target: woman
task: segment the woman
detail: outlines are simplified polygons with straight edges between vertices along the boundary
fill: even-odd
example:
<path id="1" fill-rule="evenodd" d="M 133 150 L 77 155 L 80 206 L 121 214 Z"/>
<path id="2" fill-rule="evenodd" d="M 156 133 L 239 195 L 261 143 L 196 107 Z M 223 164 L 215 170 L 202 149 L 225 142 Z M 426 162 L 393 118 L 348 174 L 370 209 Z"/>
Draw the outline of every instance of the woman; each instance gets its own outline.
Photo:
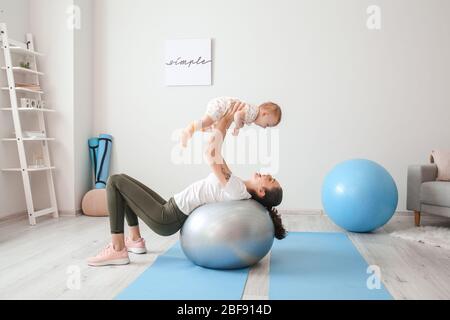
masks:
<path id="1" fill-rule="evenodd" d="M 92 266 L 121 265 L 130 263 L 128 252 L 141 254 L 146 252 L 145 241 L 141 236 L 138 224 L 138 217 L 142 220 L 155 232 L 163 236 L 168 236 L 178 232 L 190 213 L 196 208 L 204 204 L 223 201 L 253 199 L 257 201 L 267 208 L 275 227 L 275 235 L 277 239 L 283 239 L 286 233 L 279 215 L 275 207 L 281 203 L 283 193 L 280 184 L 272 176 L 256 173 L 248 180 L 244 181 L 232 174 L 221 154 L 222 143 L 227 131 L 234 119 L 234 114 L 243 108 L 243 104 L 235 103 L 217 124 L 216 130 L 209 144 L 207 156 L 212 172 L 208 177 L 192 184 L 184 190 L 166 201 L 155 192 L 140 182 L 125 174 L 112 175 L 107 182 L 107 196 L 112 238 L 112 242 L 96 256 L 88 259 L 88 264 Z M 130 237 L 124 238 L 124 221 L 126 217 L 130 231 Z"/>

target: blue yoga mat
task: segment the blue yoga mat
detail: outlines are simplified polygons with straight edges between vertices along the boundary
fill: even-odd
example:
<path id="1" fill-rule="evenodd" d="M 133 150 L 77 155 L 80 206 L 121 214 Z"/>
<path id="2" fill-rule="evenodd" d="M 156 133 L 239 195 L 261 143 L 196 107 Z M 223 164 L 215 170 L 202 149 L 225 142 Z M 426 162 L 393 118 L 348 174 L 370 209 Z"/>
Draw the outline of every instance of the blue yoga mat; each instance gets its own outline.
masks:
<path id="1" fill-rule="evenodd" d="M 130 285 L 115 298 L 119 300 L 236 300 L 241 299 L 244 290 L 249 268 L 234 270 L 213 270 L 200 267 L 187 260 L 178 242 L 163 255 L 159 256 L 155 262 L 145 271 Z"/>
<path id="2" fill-rule="evenodd" d="M 106 185 L 109 175 L 111 155 L 112 145 L 112 136 L 108 134 L 102 134 L 98 137 L 93 137 L 88 140 L 89 152 L 90 160 L 91 164 L 94 174 L 94 184 L 96 189 L 105 189 Z"/>
<path id="3" fill-rule="evenodd" d="M 342 233 L 289 233 L 286 239 L 275 242 L 271 252 L 269 298 L 275 300 L 308 300 L 312 299 L 323 300 L 343 300 L 347 299 L 362 300 L 380 300 L 393 299 L 382 283 L 380 289 L 368 289 L 367 280 L 372 274 L 367 273 L 368 265 L 348 237 Z"/>
<path id="4" fill-rule="evenodd" d="M 109 176 L 110 162 L 112 146 L 112 136 L 108 134 L 101 134 L 98 139 L 99 143 L 97 154 L 95 173 L 96 180 L 95 183 L 95 189 L 102 189 L 106 188 L 106 184 Z"/>
<path id="5" fill-rule="evenodd" d="M 88 139 L 89 152 L 90 160 L 92 169 L 93 169 L 93 175 L 94 181 L 96 180 L 95 175 L 96 177 L 97 167 L 97 156 L 99 144 L 99 138 L 95 137 Z M 91 173 L 92 171 L 92 170 L 90 171 Z"/>

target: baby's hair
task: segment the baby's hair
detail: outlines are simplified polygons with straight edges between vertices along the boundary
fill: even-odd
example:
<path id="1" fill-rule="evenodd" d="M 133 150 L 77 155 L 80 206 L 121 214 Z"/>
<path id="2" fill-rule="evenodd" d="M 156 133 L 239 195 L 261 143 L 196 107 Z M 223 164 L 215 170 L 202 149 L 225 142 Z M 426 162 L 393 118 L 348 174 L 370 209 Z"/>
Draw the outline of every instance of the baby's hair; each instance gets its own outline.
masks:
<path id="1" fill-rule="evenodd" d="M 282 112 L 280 106 L 277 104 L 273 102 L 265 102 L 260 106 L 261 110 L 266 111 L 267 111 L 274 114 L 277 120 L 276 124 L 274 125 L 278 125 L 281 121 L 282 116 Z"/>

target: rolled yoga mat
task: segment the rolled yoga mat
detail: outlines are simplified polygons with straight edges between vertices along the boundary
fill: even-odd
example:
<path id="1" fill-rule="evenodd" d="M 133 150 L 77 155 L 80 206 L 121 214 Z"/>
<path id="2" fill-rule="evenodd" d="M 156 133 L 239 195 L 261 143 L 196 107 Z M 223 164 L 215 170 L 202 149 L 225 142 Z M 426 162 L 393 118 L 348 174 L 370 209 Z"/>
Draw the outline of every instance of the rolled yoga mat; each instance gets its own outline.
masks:
<path id="1" fill-rule="evenodd" d="M 107 134 L 101 134 L 98 139 L 99 143 L 96 160 L 95 177 L 95 189 L 102 189 L 106 188 L 106 185 L 109 175 L 110 162 L 112 146 L 112 136 Z"/>
<path id="2" fill-rule="evenodd" d="M 368 265 L 351 241 L 344 233 L 290 233 L 283 241 L 275 241 L 272 251 L 270 260 L 269 293 L 269 299 L 276 300 L 307 300 L 311 299 L 324 300 L 344 300 L 348 299 L 361 300 L 388 300 L 393 299 L 382 283 L 380 289 L 369 289 L 367 285 L 368 278 L 374 274 L 367 273 Z"/>
<path id="3" fill-rule="evenodd" d="M 157 258 L 157 260 L 132 283 L 115 298 L 121 300 L 236 300 L 241 299 L 244 290 L 249 268 L 233 270 L 216 270 L 203 268 L 196 265 L 186 258 L 182 251 L 179 243 L 177 243 L 165 253 Z"/>
<path id="4" fill-rule="evenodd" d="M 88 140 L 89 152 L 90 160 L 93 171 L 89 171 L 92 172 L 93 172 L 94 181 L 96 180 L 95 175 L 96 177 L 97 167 L 97 156 L 99 144 L 99 138 L 97 137 L 93 137 Z"/>

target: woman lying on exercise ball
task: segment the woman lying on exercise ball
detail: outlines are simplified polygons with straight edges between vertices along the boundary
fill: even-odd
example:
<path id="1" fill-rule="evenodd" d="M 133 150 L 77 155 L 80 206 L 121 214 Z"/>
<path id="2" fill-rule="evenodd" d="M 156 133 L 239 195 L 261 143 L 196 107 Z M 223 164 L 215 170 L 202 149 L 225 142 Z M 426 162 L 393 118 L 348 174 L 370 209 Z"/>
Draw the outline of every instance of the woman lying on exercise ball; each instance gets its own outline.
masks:
<path id="1" fill-rule="evenodd" d="M 146 252 L 145 241 L 141 236 L 138 224 L 138 217 L 156 233 L 163 236 L 169 236 L 179 231 L 190 213 L 199 206 L 210 203 L 223 201 L 253 199 L 257 201 L 267 208 L 269 212 L 275 227 L 275 238 L 283 239 L 286 233 L 279 215 L 275 207 L 281 203 L 283 193 L 280 184 L 272 176 L 255 173 L 249 180 L 243 181 L 232 173 L 223 159 L 221 149 L 227 131 L 234 119 L 234 114 L 245 106 L 240 103 L 235 103 L 227 112 L 219 122 L 208 145 L 207 156 L 212 172 L 208 177 L 192 184 L 184 190 L 166 201 L 155 192 L 140 182 L 125 174 L 112 175 L 108 180 L 106 188 L 112 238 L 112 242 L 96 256 L 88 259 L 88 264 L 92 266 L 121 265 L 130 263 L 128 252 L 141 254 Z M 124 221 L 125 217 L 128 223 L 130 231 L 130 237 L 124 238 Z"/>

